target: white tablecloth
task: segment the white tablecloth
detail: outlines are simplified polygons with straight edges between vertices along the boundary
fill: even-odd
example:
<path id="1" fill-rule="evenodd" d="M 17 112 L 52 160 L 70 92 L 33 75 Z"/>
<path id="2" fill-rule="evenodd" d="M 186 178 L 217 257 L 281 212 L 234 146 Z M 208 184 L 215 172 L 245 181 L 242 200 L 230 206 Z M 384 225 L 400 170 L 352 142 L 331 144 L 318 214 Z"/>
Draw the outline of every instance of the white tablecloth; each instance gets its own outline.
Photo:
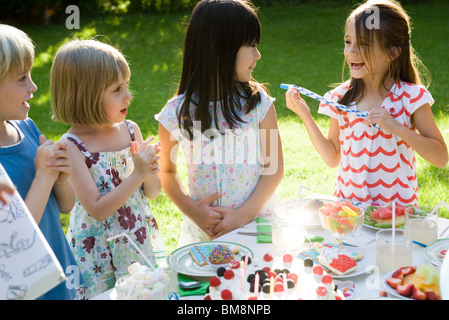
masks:
<path id="1" fill-rule="evenodd" d="M 356 276 L 346 277 L 340 281 L 352 281 L 355 287 L 353 299 L 362 299 L 379 297 L 381 291 L 386 291 L 384 284 L 386 274 L 381 272 L 375 265 L 376 247 L 375 240 L 368 245 L 361 247 L 346 247 L 352 251 L 359 251 L 363 253 L 368 262 L 363 263 L 366 270 L 358 271 Z M 249 248 L 253 251 L 255 257 L 261 257 L 268 252 L 276 252 L 277 250 L 273 244 L 258 244 L 256 236 L 243 235 L 238 233 L 240 231 L 256 231 L 257 225 L 255 220 L 247 225 L 223 236 L 214 241 L 228 241 L 243 245 Z M 415 244 L 413 246 L 413 266 L 429 262 L 425 256 L 425 248 Z M 376 230 L 363 226 L 359 231 L 355 238 L 359 240 L 363 244 L 367 243 L 370 239 L 375 239 Z M 321 236 L 325 238 L 324 242 L 335 242 L 335 239 L 323 229 L 315 229 L 307 231 L 311 235 Z M 110 290 L 94 298 L 100 300 L 116 299 L 116 294 L 114 289 Z M 438 218 L 438 225 L 439 234 L 449 226 L 449 219 Z M 187 296 L 180 299 L 203 299 L 203 296 Z M 444 233 L 448 237 L 449 230 Z"/>

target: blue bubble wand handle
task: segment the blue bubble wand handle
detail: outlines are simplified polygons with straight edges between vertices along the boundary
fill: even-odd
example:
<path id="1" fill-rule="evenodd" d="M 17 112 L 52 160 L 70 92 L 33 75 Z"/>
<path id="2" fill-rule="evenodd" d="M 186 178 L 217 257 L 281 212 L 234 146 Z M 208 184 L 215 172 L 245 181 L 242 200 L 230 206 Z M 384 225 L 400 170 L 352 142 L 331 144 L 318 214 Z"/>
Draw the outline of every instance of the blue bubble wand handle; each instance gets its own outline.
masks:
<path id="1" fill-rule="evenodd" d="M 304 88 L 289 84 L 282 84 L 279 86 L 283 89 L 288 89 L 292 87 L 296 88 L 298 92 L 299 92 L 305 95 L 321 102 L 332 106 L 338 109 L 345 111 L 349 113 L 354 113 L 356 116 L 364 118 L 370 113 L 368 112 L 361 112 L 357 110 L 352 109 L 347 106 L 337 103 L 331 100 L 329 100 L 313 92 Z M 381 127 L 374 123 L 371 125 L 379 130 L 380 128 Z"/>

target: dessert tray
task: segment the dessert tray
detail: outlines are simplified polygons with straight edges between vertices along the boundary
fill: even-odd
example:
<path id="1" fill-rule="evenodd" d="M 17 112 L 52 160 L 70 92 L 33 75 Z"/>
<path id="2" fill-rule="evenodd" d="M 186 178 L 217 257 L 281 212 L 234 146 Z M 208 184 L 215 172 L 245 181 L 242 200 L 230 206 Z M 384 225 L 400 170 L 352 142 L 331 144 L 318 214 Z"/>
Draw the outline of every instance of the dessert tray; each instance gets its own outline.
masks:
<path id="1" fill-rule="evenodd" d="M 248 253 L 248 257 L 252 259 L 254 258 L 254 254 L 251 249 L 243 245 L 231 242 L 223 241 L 210 241 L 208 242 L 202 242 L 190 244 L 186 246 L 178 248 L 172 252 L 168 259 L 168 262 L 171 267 L 179 273 L 192 276 L 203 277 L 209 277 L 213 276 L 217 273 L 212 266 L 208 264 L 200 265 L 196 262 L 194 260 L 190 252 L 190 249 L 195 246 L 213 246 L 224 245 L 230 247 L 238 247 L 239 250 L 235 254 L 234 260 L 241 261 Z"/>

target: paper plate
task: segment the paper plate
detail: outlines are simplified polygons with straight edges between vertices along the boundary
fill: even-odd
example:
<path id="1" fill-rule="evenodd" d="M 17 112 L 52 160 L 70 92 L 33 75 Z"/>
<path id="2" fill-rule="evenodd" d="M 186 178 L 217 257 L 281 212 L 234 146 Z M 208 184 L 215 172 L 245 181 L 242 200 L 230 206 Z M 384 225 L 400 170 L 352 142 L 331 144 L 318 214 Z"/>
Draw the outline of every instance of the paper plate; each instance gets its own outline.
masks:
<path id="1" fill-rule="evenodd" d="M 177 249 L 172 252 L 168 259 L 169 264 L 179 273 L 192 276 L 203 277 L 210 277 L 216 275 L 216 271 L 209 265 L 199 266 L 193 259 L 190 253 L 190 248 L 196 245 L 219 245 L 238 246 L 240 250 L 239 252 L 235 254 L 235 260 L 240 261 L 247 254 L 254 261 L 254 255 L 252 251 L 247 247 L 243 245 L 237 243 L 222 241 L 210 241 L 208 242 L 204 242 L 194 243 Z"/>

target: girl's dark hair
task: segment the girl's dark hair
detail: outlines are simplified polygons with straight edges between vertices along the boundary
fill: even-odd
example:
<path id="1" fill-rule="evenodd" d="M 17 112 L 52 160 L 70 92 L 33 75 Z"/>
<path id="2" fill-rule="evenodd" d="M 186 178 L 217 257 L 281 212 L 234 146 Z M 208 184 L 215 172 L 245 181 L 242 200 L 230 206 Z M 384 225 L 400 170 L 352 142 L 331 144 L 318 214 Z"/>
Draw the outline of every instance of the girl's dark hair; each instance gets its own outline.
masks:
<path id="1" fill-rule="evenodd" d="M 410 39 L 411 33 L 410 22 L 410 18 L 400 4 L 393 0 L 369 0 L 355 9 L 347 18 L 346 27 L 351 20 L 355 21 L 355 26 L 359 48 L 361 43 L 368 43 L 372 44 L 375 36 L 379 44 L 381 49 L 388 54 L 392 54 L 392 48 L 398 48 L 399 56 L 391 62 L 388 71 L 384 76 L 381 85 L 385 85 L 385 80 L 390 79 L 396 81 L 400 80 L 405 82 L 428 85 L 428 76 L 427 70 L 412 47 Z M 356 103 L 362 99 L 365 87 L 362 79 L 357 79 L 351 78 L 348 89 L 344 95 L 340 98 L 339 103 L 347 105 L 352 102 Z M 378 13 L 379 23 L 377 27 L 368 23 L 372 19 L 372 15 Z M 370 47 L 368 44 L 364 49 L 368 64 L 372 55 L 370 51 Z M 343 70 L 343 77 L 346 64 L 344 61 Z"/>
<path id="2" fill-rule="evenodd" d="M 220 129 L 217 118 L 217 102 L 220 101 L 221 109 L 225 120 L 229 128 L 234 129 L 243 121 L 239 115 L 239 111 L 247 113 L 254 109 L 260 101 L 260 94 L 257 88 L 256 82 L 238 82 L 236 75 L 236 58 L 240 47 L 247 45 L 256 45 L 260 42 L 261 26 L 254 7 L 249 1 L 235 0 L 203 0 L 198 3 L 192 13 L 185 37 L 182 75 L 177 94 L 185 94 L 185 99 L 178 112 L 179 126 L 188 132 L 190 140 L 192 136 L 193 121 L 200 121 L 202 132 L 213 127 Z M 192 116 L 191 103 L 196 106 L 196 110 Z M 209 102 L 213 102 L 212 112 L 209 111 Z M 241 105 L 240 98 L 244 98 L 245 105 Z"/>

